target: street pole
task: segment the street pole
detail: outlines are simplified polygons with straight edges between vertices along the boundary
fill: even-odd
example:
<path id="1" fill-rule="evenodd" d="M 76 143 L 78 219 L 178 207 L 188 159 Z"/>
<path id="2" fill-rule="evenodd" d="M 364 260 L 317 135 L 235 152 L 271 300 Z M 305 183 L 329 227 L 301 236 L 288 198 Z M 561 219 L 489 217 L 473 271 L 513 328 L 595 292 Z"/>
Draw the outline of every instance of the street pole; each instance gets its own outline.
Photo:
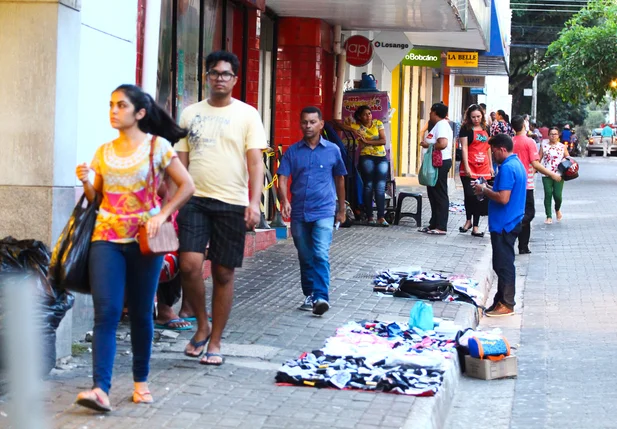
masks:
<path id="1" fill-rule="evenodd" d="M 537 73 L 534 77 L 532 85 L 532 97 L 531 116 L 531 120 L 532 122 L 536 122 L 537 109 L 537 85 L 538 75 Z"/>

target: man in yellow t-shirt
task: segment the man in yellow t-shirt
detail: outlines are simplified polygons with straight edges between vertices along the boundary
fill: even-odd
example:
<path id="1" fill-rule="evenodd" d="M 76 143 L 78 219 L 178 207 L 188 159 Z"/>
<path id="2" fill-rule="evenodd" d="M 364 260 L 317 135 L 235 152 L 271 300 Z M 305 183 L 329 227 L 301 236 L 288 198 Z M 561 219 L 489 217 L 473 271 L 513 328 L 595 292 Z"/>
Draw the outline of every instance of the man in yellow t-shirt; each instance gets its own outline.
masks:
<path id="1" fill-rule="evenodd" d="M 260 219 L 260 202 L 264 177 L 262 151 L 267 145 L 266 135 L 257 109 L 231 97 L 232 91 L 238 80 L 239 59 L 232 53 L 221 50 L 210 54 L 206 59 L 209 95 L 208 99 L 187 107 L 181 114 L 180 125 L 188 129 L 190 133 L 175 146 L 176 152 L 195 182 L 196 192 L 189 202 L 181 209 L 178 218 L 180 246 L 179 253 L 183 287 L 186 298 L 195 312 L 198 328 L 184 352 L 188 357 L 200 357 L 208 342 L 206 356 L 199 362 L 206 365 L 220 365 L 225 361 L 221 352 L 221 338 L 231 310 L 233 299 L 234 269 L 242 265 L 246 230 L 252 230 Z M 212 263 L 213 292 L 212 315 L 212 326 L 209 325 L 202 274 L 205 250 L 209 242 L 207 257 Z"/>

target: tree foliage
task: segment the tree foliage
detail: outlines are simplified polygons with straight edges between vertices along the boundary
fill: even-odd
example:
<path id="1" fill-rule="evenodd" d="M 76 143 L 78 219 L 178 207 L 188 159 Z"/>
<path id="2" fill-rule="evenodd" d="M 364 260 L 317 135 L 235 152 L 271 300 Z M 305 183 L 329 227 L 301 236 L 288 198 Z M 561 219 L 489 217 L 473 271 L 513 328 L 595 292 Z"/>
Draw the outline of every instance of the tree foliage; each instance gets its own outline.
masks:
<path id="1" fill-rule="evenodd" d="M 573 125 L 580 125 L 584 123 L 587 113 L 586 106 L 582 104 L 565 101 L 557 95 L 554 89 L 554 83 L 556 78 L 554 67 L 542 73 L 538 80 L 537 122 L 549 126 L 555 126 L 562 127 L 566 124 Z"/>
<path id="2" fill-rule="evenodd" d="M 611 82 L 617 80 L 617 0 L 590 0 L 585 8 L 575 15 L 567 22 L 558 39 L 549 46 L 542 64 L 536 67 L 534 71 L 538 71 L 550 64 L 557 64 L 556 82 L 554 86 L 555 92 L 563 99 L 574 103 L 592 101 L 600 102 L 609 91 L 613 97 L 617 95 L 617 88 L 611 86 Z"/>
<path id="3" fill-rule="evenodd" d="M 558 6 L 545 6 L 543 11 L 525 10 L 529 0 L 511 0 L 511 7 L 518 10 L 513 10 L 512 15 L 511 39 L 512 43 L 510 62 L 510 94 L 512 94 L 512 112 L 520 114 L 531 112 L 531 97 L 526 97 L 522 94 L 525 88 L 531 88 L 533 79 L 531 72 L 536 64 L 543 59 L 547 46 L 558 38 L 559 33 L 571 15 L 548 10 L 549 9 L 558 9 Z"/>

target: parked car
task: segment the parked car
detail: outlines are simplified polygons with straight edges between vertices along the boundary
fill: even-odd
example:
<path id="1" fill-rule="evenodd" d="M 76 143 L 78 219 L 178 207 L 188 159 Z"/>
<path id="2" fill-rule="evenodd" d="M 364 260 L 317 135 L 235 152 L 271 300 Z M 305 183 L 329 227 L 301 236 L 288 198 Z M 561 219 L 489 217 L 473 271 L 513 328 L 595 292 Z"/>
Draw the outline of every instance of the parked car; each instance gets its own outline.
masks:
<path id="1" fill-rule="evenodd" d="M 601 139 L 602 128 L 597 128 L 592 130 L 591 136 L 589 137 L 587 145 L 587 156 L 591 156 L 596 155 L 603 156 L 603 145 Z M 617 129 L 613 128 L 613 141 L 609 148 L 609 154 L 617 154 Z"/>

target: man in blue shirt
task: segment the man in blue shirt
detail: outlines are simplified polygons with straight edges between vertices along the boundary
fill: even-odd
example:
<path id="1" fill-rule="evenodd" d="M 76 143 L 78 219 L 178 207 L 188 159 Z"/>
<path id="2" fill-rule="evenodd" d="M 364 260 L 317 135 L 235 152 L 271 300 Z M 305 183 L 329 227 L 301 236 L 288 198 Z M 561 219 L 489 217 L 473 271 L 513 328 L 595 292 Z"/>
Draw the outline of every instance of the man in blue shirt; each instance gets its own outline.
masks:
<path id="1" fill-rule="evenodd" d="M 475 184 L 474 188 L 476 195 L 483 195 L 489 199 L 488 215 L 489 219 L 489 228 L 493 253 L 492 261 L 494 270 L 498 277 L 498 288 L 493 303 L 486 311 L 486 315 L 490 317 L 508 316 L 514 314 L 515 298 L 515 284 L 514 245 L 521 228 L 521 222 L 525 212 L 527 176 L 526 170 L 517 155 L 513 154 L 513 140 L 506 134 L 497 134 L 488 140 L 495 160 L 499 165 L 492 188 L 484 184 Z"/>
<path id="2" fill-rule="evenodd" d="M 278 169 L 278 194 L 283 217 L 291 219 L 291 233 L 298 252 L 301 272 L 301 283 L 305 299 L 299 310 L 312 311 L 315 315 L 323 315 L 329 308 L 329 296 L 328 292 L 330 279 L 329 251 L 333 233 L 333 226 L 336 218 L 337 225 L 345 221 L 345 192 L 344 177 L 347 173 L 339 148 L 334 144 L 322 138 L 321 134 L 324 124 L 321 111 L 315 107 L 305 107 L 301 113 L 300 123 L 304 139 L 292 145 L 285 153 Z M 287 194 L 289 176 L 292 178 L 291 189 L 291 205 Z"/>
<path id="3" fill-rule="evenodd" d="M 606 124 L 602 129 L 601 134 L 601 139 L 603 146 L 603 156 L 606 157 L 610 155 L 611 149 L 613 142 L 613 130 L 610 124 Z"/>

